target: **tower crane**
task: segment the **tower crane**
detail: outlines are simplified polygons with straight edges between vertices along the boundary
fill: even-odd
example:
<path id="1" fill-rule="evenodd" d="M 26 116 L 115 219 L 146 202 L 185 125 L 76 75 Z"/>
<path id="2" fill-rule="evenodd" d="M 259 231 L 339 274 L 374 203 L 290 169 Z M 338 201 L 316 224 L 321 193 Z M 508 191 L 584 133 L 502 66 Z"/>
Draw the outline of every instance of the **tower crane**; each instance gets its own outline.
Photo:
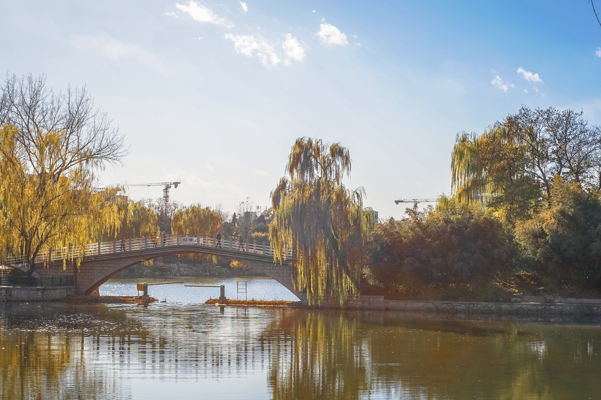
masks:
<path id="1" fill-rule="evenodd" d="M 164 182 L 154 183 L 132 184 L 126 184 L 124 185 L 129 187 L 134 186 L 164 186 L 163 191 L 163 198 L 166 204 L 167 203 L 169 202 L 169 191 L 172 187 L 177 188 L 180 183 L 182 182 L 178 181 L 176 182 Z"/>
<path id="2" fill-rule="evenodd" d="M 395 204 L 404 203 L 413 203 L 413 209 L 416 213 L 417 212 L 418 208 L 418 203 L 430 203 L 437 202 L 437 199 L 433 199 L 429 198 L 431 199 L 408 199 L 394 200 Z"/>

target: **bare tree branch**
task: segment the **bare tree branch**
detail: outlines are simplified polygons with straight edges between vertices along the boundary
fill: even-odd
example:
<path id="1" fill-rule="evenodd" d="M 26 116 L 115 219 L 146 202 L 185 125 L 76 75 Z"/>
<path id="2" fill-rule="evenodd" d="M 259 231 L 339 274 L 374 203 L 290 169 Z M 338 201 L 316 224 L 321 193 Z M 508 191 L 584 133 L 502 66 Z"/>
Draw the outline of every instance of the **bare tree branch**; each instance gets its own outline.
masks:
<path id="1" fill-rule="evenodd" d="M 593 0 L 589 0 L 589 2 L 591 5 L 594 13 L 599 25 L 600 25 L 601 28 L 601 22 L 599 18 L 599 14 L 596 12 Z"/>
<path id="2" fill-rule="evenodd" d="M 87 164 L 93 169 L 102 168 L 104 164 L 119 164 L 121 159 L 126 153 L 123 136 L 118 133 L 118 128 L 112 128 L 112 122 L 102 110 L 94 108 L 94 102 L 85 87 L 81 89 L 68 89 L 66 93 L 56 94 L 45 86 L 46 80 L 43 75 L 35 79 L 32 75 L 19 79 L 15 75 L 7 76 L 0 100 L 0 124 L 14 125 L 19 131 L 18 140 L 27 155 L 29 166 L 34 173 L 40 174 L 43 170 L 56 180 L 78 165 Z M 48 157 L 43 166 L 33 150 L 39 143 L 40 132 L 54 132 L 61 132 L 61 151 Z"/>

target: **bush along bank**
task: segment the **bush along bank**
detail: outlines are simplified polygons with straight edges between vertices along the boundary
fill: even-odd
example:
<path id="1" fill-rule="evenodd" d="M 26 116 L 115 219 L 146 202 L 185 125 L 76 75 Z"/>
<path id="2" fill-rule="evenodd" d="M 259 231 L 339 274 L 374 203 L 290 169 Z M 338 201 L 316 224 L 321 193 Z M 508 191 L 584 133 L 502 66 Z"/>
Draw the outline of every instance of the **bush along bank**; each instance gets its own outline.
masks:
<path id="1" fill-rule="evenodd" d="M 391 220 L 376 226 L 369 251 L 369 266 L 364 272 L 363 293 L 379 294 L 391 299 L 475 301 L 507 301 L 516 296 L 538 296 L 552 299 L 565 298 L 601 298 L 601 127 L 588 124 L 581 112 L 551 108 L 534 110 L 523 105 L 517 112 L 495 123 L 480 134 L 462 132 L 458 134 L 451 155 L 451 171 L 452 193 L 450 197 L 440 196 L 436 207 L 422 212 L 408 211 L 408 218 L 398 221 Z"/>

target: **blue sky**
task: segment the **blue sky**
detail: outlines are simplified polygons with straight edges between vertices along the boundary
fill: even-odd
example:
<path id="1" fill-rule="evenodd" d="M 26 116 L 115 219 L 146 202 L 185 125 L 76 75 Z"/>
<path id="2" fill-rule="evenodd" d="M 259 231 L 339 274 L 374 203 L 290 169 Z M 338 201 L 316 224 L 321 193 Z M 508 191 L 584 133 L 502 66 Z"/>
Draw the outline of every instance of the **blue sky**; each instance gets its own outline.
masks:
<path id="1" fill-rule="evenodd" d="M 601 125 L 601 32 L 587 0 L 547 1 L 448 2 L 384 1 L 379 2 L 201 1 L 16 1 L 0 0 L 0 70 L 13 74 L 46 74 L 48 84 L 56 90 L 86 85 L 97 105 L 106 111 L 125 136 L 131 151 L 119 167 L 108 167 L 100 176 L 101 184 L 156 182 L 181 179 L 183 185 L 172 191 L 172 198 L 187 204 L 198 202 L 232 211 L 249 196 L 256 206 L 269 205 L 269 194 L 283 174 L 289 149 L 297 137 L 308 136 L 341 143 L 350 149 L 354 170 L 348 187 L 364 186 L 367 194 L 366 203 L 385 216 L 401 217 L 405 208 L 392 202 L 397 198 L 434 197 L 450 191 L 450 154 L 456 133 L 463 131 L 479 132 L 522 106 L 580 109 L 591 123 Z M 158 188 L 130 188 L 132 198 L 158 197 L 162 191 Z"/>

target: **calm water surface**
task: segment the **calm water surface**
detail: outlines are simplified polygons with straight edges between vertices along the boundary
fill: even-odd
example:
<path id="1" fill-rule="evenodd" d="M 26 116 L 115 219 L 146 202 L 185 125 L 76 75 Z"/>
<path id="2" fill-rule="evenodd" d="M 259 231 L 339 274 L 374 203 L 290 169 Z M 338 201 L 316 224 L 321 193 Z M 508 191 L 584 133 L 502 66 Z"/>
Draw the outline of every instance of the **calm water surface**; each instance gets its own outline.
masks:
<path id="1" fill-rule="evenodd" d="M 289 309 L 221 308 L 202 304 L 210 295 L 175 286 L 162 286 L 161 295 L 151 286 L 151 295 L 168 301 L 147 306 L 127 305 L 68 306 L 60 304 L 0 304 L 0 399 L 389 399 L 601 399 L 601 328 L 598 322 L 553 324 L 501 321 L 455 321 L 390 312 L 320 312 Z M 249 279 L 249 298 L 271 298 L 287 291 L 274 281 Z M 102 294 L 135 294 L 134 282 L 113 281 L 102 287 Z M 235 297 L 235 280 L 232 290 L 227 297 Z"/>

